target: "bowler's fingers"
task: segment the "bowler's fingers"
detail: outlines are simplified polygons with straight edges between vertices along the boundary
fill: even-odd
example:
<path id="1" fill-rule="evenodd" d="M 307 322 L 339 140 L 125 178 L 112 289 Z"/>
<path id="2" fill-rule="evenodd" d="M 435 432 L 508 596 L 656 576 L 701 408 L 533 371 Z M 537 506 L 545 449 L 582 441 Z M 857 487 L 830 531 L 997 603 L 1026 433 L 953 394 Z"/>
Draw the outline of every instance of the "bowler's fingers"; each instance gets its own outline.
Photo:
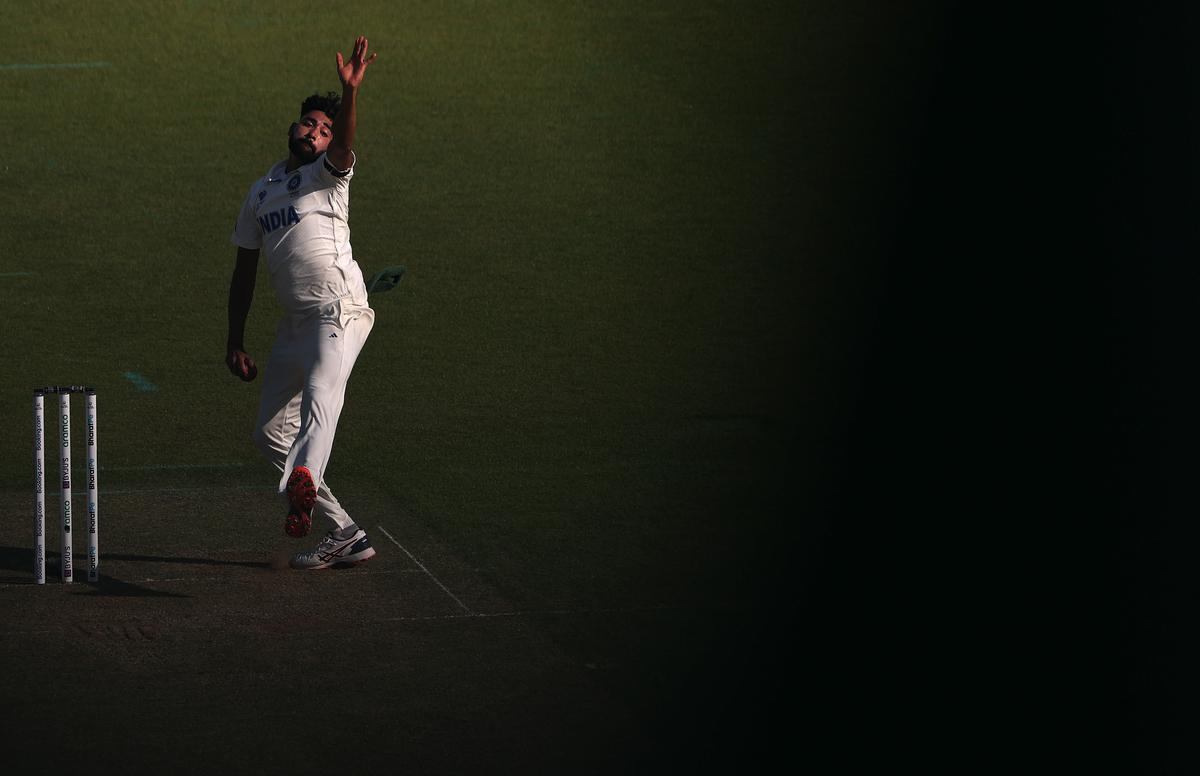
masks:
<path id="1" fill-rule="evenodd" d="M 229 353 L 227 360 L 227 365 L 232 373 L 241 380 L 248 382 L 254 379 L 257 374 L 257 369 L 252 358 L 243 351 L 233 351 Z"/>
<path id="2" fill-rule="evenodd" d="M 368 58 L 367 53 L 369 47 L 369 40 L 365 37 L 360 37 L 356 43 L 356 54 L 358 61 L 362 62 L 364 66 L 369 64 L 374 60 L 377 55 L 372 53 Z"/>
<path id="3" fill-rule="evenodd" d="M 367 38 L 363 36 L 359 36 L 355 41 L 349 61 L 352 72 L 356 72 L 360 73 L 365 70 L 366 66 L 372 63 L 378 54 L 372 53 L 368 58 L 367 53 L 369 46 L 369 42 Z M 336 63 L 339 71 L 343 70 L 347 64 L 341 52 L 336 52 Z"/>

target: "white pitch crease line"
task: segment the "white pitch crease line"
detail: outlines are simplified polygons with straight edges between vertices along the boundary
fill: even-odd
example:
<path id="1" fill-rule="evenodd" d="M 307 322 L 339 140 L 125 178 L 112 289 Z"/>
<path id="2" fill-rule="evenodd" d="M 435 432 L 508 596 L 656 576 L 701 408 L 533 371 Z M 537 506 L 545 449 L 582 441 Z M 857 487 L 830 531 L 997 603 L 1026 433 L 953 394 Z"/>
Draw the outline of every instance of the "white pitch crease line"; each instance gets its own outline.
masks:
<path id="1" fill-rule="evenodd" d="M 476 616 L 474 612 L 468 607 L 456 596 L 439 580 L 414 556 L 405 548 L 380 524 L 379 528 L 389 540 L 399 548 L 452 599 L 470 616 Z"/>

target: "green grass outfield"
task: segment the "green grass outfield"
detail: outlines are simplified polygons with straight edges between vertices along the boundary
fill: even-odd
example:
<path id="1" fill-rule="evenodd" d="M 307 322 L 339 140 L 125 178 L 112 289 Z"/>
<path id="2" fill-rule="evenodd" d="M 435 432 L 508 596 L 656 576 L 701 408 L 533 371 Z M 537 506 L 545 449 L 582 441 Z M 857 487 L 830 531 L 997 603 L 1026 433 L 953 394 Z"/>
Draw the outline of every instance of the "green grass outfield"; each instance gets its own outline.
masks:
<path id="1" fill-rule="evenodd" d="M 6 369 L 0 375 L 0 492 L 0 643 L 6 752 L 61 719 L 63 741 L 38 755 L 46 765 L 137 754 L 148 767 L 242 766 L 328 772 L 303 756 L 345 734 L 364 764 L 387 763 L 416 772 L 630 772 L 655 759 L 741 757 L 777 741 L 795 707 L 774 710 L 774 665 L 789 665 L 801 589 L 820 544 L 827 473 L 835 467 L 856 364 L 843 346 L 861 337 L 862 269 L 849 260 L 883 237 L 887 225 L 846 223 L 889 175 L 888 113 L 906 100 L 877 79 L 905 81 L 915 41 L 874 13 L 821 3 L 446 2 L 326 4 L 177 2 L 10 2 L 0 10 L 2 119 L 7 149 L 0 166 L 0 299 L 4 299 Z M 269 492 L 274 481 L 249 441 L 259 387 L 234 381 L 223 365 L 232 224 L 248 186 L 284 153 L 284 133 L 305 94 L 337 87 L 333 57 L 360 33 L 379 55 L 361 92 L 357 173 L 352 188 L 353 248 L 366 274 L 397 263 L 409 268 L 401 288 L 373 299 L 378 321 L 351 381 L 328 479 L 349 511 L 371 532 L 381 557 L 358 570 L 302 577 L 273 567 L 290 545 Z M 30 388 L 69 381 L 99 388 L 103 584 L 31 585 Z M 261 275 L 246 344 L 263 363 L 272 340 L 276 302 Z M 360 674 L 371 689 L 325 703 L 320 688 L 342 670 Z"/>

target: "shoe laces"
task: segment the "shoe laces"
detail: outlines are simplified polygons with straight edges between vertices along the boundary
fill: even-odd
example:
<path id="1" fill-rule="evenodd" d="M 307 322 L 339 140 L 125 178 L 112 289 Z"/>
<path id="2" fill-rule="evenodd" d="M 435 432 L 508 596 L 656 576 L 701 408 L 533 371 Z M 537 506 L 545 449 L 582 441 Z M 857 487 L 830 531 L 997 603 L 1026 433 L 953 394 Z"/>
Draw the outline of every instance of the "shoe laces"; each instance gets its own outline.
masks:
<path id="1" fill-rule="evenodd" d="M 333 550 L 344 540 L 339 540 L 332 531 L 327 533 L 320 543 L 315 549 L 314 552 L 319 552 Z"/>

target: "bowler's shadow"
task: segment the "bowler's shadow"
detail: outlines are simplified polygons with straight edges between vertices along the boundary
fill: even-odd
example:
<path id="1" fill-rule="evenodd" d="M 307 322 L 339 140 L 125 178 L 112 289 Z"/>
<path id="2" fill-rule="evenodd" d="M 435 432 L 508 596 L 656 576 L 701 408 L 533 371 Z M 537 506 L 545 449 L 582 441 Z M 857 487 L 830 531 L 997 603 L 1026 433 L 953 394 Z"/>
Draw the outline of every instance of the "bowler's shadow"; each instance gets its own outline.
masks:
<path id="1" fill-rule="evenodd" d="M 0 546 L 0 584 L 35 584 L 32 573 L 34 556 L 32 548 Z M 269 569 L 270 563 L 255 561 L 229 561 L 206 558 L 130 554 L 120 553 L 103 553 L 100 559 L 136 562 L 215 566 L 234 566 Z M 86 583 L 93 591 L 94 595 L 190 598 L 186 595 L 156 590 L 115 578 L 101 570 L 99 582 Z M 48 551 L 46 555 L 46 575 L 48 583 L 59 580 L 59 553 Z M 78 582 L 86 579 L 86 567 L 76 564 L 74 579 Z"/>

